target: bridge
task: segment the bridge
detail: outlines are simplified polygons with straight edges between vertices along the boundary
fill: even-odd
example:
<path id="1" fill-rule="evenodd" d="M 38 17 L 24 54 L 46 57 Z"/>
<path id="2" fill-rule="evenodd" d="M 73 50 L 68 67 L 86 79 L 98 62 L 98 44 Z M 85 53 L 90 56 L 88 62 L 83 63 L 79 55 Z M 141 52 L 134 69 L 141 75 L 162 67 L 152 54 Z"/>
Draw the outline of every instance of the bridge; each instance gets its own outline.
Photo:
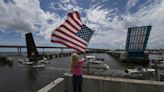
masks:
<path id="1" fill-rule="evenodd" d="M 43 53 L 46 51 L 44 50 L 51 49 L 59 50 L 60 53 L 67 53 L 63 51 L 66 50 L 66 49 L 71 51 L 71 49 L 66 47 L 62 47 L 48 46 L 36 46 L 37 49 L 42 49 L 42 53 Z M 28 46 L 18 45 L 0 45 L 0 49 L 5 48 L 12 48 L 17 50 L 19 56 L 20 54 L 21 56 L 22 50 L 22 49 L 26 49 L 27 47 Z M 110 51 L 109 49 L 105 49 L 91 48 L 87 48 L 86 51 L 86 53 L 104 53 Z"/>

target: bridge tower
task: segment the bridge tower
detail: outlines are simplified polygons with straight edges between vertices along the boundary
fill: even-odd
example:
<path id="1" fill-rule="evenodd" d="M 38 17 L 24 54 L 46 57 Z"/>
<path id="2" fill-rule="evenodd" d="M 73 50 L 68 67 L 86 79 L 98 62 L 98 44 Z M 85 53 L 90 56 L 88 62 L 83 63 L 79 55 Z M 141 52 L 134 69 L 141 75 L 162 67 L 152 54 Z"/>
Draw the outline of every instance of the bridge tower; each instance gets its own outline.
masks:
<path id="1" fill-rule="evenodd" d="M 126 51 L 126 55 L 127 61 L 132 62 L 136 62 L 136 61 L 141 63 L 148 60 L 147 57 L 144 52 L 146 48 L 149 36 L 151 30 L 151 26 L 142 26 L 140 27 L 136 27 L 128 28 L 127 38 L 126 43 L 126 48 L 125 46 Z"/>
<path id="2" fill-rule="evenodd" d="M 29 33 L 25 34 L 26 38 L 27 52 L 27 53 L 29 60 L 34 61 L 32 60 L 37 60 L 39 55 L 35 45 L 35 43 L 33 39 L 32 33 Z"/>

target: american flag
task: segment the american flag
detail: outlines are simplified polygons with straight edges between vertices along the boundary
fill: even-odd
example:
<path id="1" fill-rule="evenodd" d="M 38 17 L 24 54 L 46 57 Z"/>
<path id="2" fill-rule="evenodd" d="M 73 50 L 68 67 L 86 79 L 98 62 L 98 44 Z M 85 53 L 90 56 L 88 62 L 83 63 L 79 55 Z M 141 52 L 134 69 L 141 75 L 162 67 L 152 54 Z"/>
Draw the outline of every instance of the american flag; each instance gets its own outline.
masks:
<path id="1" fill-rule="evenodd" d="M 94 31 L 92 30 L 82 23 L 82 21 L 81 21 L 79 12 L 75 11 L 71 12 L 70 13 L 69 11 L 68 16 L 64 23 L 62 24 L 52 32 L 51 42 L 55 43 L 59 43 L 64 45 L 70 48 L 72 48 L 81 52 L 85 52 L 85 50 L 87 47 L 89 41 Z"/>

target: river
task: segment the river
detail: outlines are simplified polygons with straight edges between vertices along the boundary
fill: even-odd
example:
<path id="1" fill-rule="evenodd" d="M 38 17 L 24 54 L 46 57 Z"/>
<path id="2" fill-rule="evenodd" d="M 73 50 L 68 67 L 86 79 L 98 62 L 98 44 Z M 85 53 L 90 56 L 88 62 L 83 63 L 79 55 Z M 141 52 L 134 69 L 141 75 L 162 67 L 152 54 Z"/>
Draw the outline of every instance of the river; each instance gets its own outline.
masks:
<path id="1" fill-rule="evenodd" d="M 50 60 L 50 64 L 47 64 L 45 68 L 34 68 L 27 66 L 24 65 L 20 63 L 18 63 L 18 58 L 21 56 L 12 56 L 13 60 L 14 58 L 13 65 L 11 66 L 5 65 L 1 65 L 0 68 L 0 92 L 35 92 L 41 88 L 48 84 L 59 77 L 63 77 L 64 73 L 69 72 L 70 72 L 70 69 L 71 57 L 64 57 Z M 112 69 L 119 70 L 123 70 L 128 67 L 129 67 L 129 65 L 123 64 L 118 61 L 118 60 L 107 54 L 103 53 L 95 53 L 91 54 L 94 55 L 100 58 L 103 58 L 105 63 L 109 64 L 110 68 Z M 81 58 L 84 55 L 80 55 Z"/>

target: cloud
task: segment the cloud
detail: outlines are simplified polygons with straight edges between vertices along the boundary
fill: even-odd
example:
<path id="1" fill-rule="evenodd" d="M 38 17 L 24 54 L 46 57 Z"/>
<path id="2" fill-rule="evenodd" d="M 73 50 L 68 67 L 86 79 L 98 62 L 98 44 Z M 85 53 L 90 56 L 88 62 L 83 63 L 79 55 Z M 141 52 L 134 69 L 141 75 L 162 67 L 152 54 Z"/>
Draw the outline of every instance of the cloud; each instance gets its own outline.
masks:
<path id="1" fill-rule="evenodd" d="M 82 10 L 82 8 L 78 6 L 77 0 L 61 0 L 58 2 L 54 2 L 50 3 L 50 9 L 55 10 L 63 10 L 67 12 L 67 11 L 78 10 L 78 11 Z"/>
<path id="2" fill-rule="evenodd" d="M 151 48 L 163 48 L 164 44 L 160 44 L 164 42 L 164 36 L 163 38 L 164 32 L 163 33 L 164 17 L 164 1 L 157 1 L 153 3 L 146 7 L 146 6 L 140 8 L 140 10 L 134 15 L 132 16 L 136 18 L 135 20 L 138 22 L 135 24 L 140 25 L 152 25 L 152 29 L 149 40 L 148 47 Z"/>
<path id="3" fill-rule="evenodd" d="M 127 9 L 133 8 L 139 1 L 140 0 L 128 0 L 127 5 Z"/>
<path id="4" fill-rule="evenodd" d="M 124 49 L 125 47 L 126 40 L 127 30 L 129 27 L 142 26 L 152 25 L 152 30 L 150 34 L 148 45 L 147 47 L 150 48 L 163 48 L 164 46 L 164 34 L 163 30 L 164 20 L 164 1 L 155 1 L 150 4 L 146 6 L 144 6 L 141 4 L 140 8 L 134 13 L 130 13 L 129 10 L 124 11 L 124 13 L 119 14 L 115 11 L 117 11 L 117 9 L 110 9 L 104 8 L 101 6 L 93 6 L 87 10 L 86 15 L 87 18 L 86 18 L 88 26 L 95 29 L 95 34 L 97 34 L 93 36 L 90 42 L 90 46 L 94 47 L 95 46 L 99 47 L 100 48 L 112 48 Z M 129 8 L 135 6 L 138 1 L 136 0 L 129 0 L 129 1 L 126 7 L 124 8 Z M 128 6 L 131 2 L 132 6 Z M 149 2 L 144 2 L 147 3 Z"/>
<path id="5" fill-rule="evenodd" d="M 164 21 L 164 2 L 163 0 L 149 1 L 139 4 L 139 0 L 129 0 L 124 8 L 123 11 L 118 10 L 118 8 L 111 8 L 105 7 L 103 3 L 94 4 L 90 6 L 89 4 L 89 8 L 81 7 L 77 1 L 78 0 L 69 1 L 71 0 L 62 0 L 58 2 L 59 3 L 53 2 L 50 4 L 50 8 L 63 10 L 66 12 L 72 9 L 80 11 L 82 21 L 90 28 L 95 30 L 95 32 L 90 42 L 89 47 L 101 48 L 118 49 L 123 49 L 125 48 L 127 29 L 130 27 L 139 26 L 152 25 L 152 29 L 149 40 L 148 44 L 148 48 L 163 48 L 164 46 L 164 39 L 163 35 L 164 35 L 163 29 Z M 33 32 L 35 36 L 36 37 L 37 37 L 38 44 L 44 45 L 52 45 L 49 43 L 50 39 L 52 30 L 57 27 L 62 23 L 63 23 L 65 18 L 66 18 L 66 13 L 64 16 L 60 16 L 57 12 L 53 12 L 45 11 L 41 9 L 39 0 L 13 0 L 13 2 L 10 2 L 6 3 L 2 0 L 0 2 L 0 30 L 8 30 L 9 32 L 13 31 L 22 32 L 20 33 Z M 132 13 L 130 11 L 131 8 L 135 8 L 136 6 L 138 10 Z M 58 5 L 57 8 L 53 6 Z M 93 3 L 96 0 L 92 0 Z M 39 41 L 41 37 L 42 41 Z"/>
<path id="6" fill-rule="evenodd" d="M 91 37 L 90 45 L 88 46 L 92 47 L 105 48 L 109 49 L 120 48 L 124 48 L 126 35 L 124 24 L 123 20 L 120 20 L 120 16 L 116 14 L 117 9 L 111 9 L 103 8 L 103 6 L 101 5 L 93 5 L 87 10 L 86 11 L 86 18 L 83 18 L 83 21 L 84 19 L 86 25 L 95 30 L 95 32 L 92 38 Z"/>
<path id="7" fill-rule="evenodd" d="M 46 12 L 43 11 L 40 7 L 40 2 L 37 0 L 13 0 L 13 2 L 10 2 L 6 3 L 2 0 L 0 2 L 0 27 L 1 29 L 5 29 L 7 30 L 21 32 L 25 33 L 29 32 L 36 31 L 40 30 L 40 26 L 41 27 L 49 25 L 47 22 L 48 20 L 52 19 L 52 21 L 56 17 L 54 13 Z"/>
<path id="8" fill-rule="evenodd" d="M 39 0 L 13 0 L 13 2 L 9 2 L 7 3 L 2 0 L 0 0 L 0 26 L 1 32 L 6 33 L 5 31 L 10 32 L 15 32 L 20 33 L 22 34 L 18 34 L 23 38 L 25 38 L 24 34 L 29 32 L 33 32 L 33 36 L 38 38 L 36 42 L 39 45 L 46 45 L 50 44 L 50 36 L 53 29 L 51 28 L 54 27 L 54 28 L 60 24 L 62 20 L 60 16 L 58 14 L 49 12 L 48 11 L 44 11 L 40 8 L 40 4 Z M 21 43 L 17 42 L 13 41 L 15 42 L 14 43 L 19 44 Z M 25 44 L 23 40 L 22 43 L 23 44 Z M 4 41 L 2 42 L 6 42 L 8 41 Z M 3 44 L 5 43 L 0 43 Z M 12 41 L 11 43 L 13 43 Z"/>

